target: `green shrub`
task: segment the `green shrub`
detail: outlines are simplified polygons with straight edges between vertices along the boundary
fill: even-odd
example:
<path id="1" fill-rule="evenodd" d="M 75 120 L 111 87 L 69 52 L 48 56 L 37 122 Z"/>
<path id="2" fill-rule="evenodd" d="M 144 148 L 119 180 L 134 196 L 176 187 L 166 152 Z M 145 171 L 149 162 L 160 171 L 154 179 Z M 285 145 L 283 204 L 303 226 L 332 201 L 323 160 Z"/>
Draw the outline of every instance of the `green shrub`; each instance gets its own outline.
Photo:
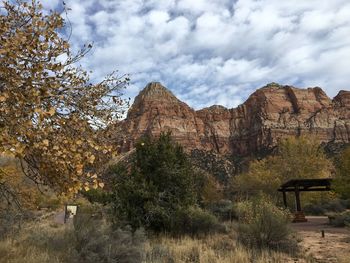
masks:
<path id="1" fill-rule="evenodd" d="M 346 211 L 341 213 L 335 214 L 332 215 L 333 219 L 331 220 L 331 224 L 337 227 L 343 227 L 347 226 L 350 227 L 350 211 Z"/>
<path id="2" fill-rule="evenodd" d="M 347 209 L 350 209 L 350 199 L 347 199 L 343 200 L 345 199 L 340 199 L 341 204 Z"/>
<path id="3" fill-rule="evenodd" d="M 242 202 L 237 205 L 238 221 L 239 221 L 238 228 L 238 238 L 240 242 L 249 247 L 262 248 L 268 248 L 282 250 L 295 250 L 295 243 L 290 238 L 290 229 L 289 225 L 290 221 L 290 214 L 287 210 L 277 207 L 271 201 L 264 197 L 260 197 L 250 201 L 246 201 Z"/>
<path id="4" fill-rule="evenodd" d="M 347 200 L 346 200 L 337 199 L 322 203 L 314 203 L 308 204 L 304 206 L 304 211 L 306 214 L 315 215 L 324 215 L 328 213 L 333 212 L 337 213 L 345 211 L 349 205 L 349 201 Z"/>
<path id="5" fill-rule="evenodd" d="M 126 221 L 135 229 L 142 227 L 155 232 L 171 232 L 176 211 L 182 210 L 196 204 L 195 179 L 193 175 L 194 171 L 182 147 L 171 139 L 170 134 L 162 134 L 159 139 L 143 138 L 136 146 L 136 151 L 130 167 L 121 164 L 116 166 L 112 169 L 116 177 L 114 188 L 113 203 L 116 219 Z"/>
<path id="6" fill-rule="evenodd" d="M 176 212 L 176 217 L 172 220 L 174 220 L 174 225 L 172 231 L 176 234 L 189 234 L 195 236 L 204 234 L 204 235 L 209 233 L 218 231 L 221 228 L 216 217 L 208 211 L 202 209 L 198 207 L 190 207 L 190 208 Z"/>
<path id="7" fill-rule="evenodd" d="M 208 209 L 219 218 L 222 220 L 231 220 L 236 217 L 234 209 L 234 205 L 232 201 L 224 199 L 223 199 L 216 202 L 212 203 L 208 206 Z"/>
<path id="8" fill-rule="evenodd" d="M 304 206 L 303 210 L 305 214 L 310 215 L 315 215 L 317 216 L 322 215 L 323 215 L 327 212 L 324 209 L 323 205 L 317 204 L 308 204 Z"/>

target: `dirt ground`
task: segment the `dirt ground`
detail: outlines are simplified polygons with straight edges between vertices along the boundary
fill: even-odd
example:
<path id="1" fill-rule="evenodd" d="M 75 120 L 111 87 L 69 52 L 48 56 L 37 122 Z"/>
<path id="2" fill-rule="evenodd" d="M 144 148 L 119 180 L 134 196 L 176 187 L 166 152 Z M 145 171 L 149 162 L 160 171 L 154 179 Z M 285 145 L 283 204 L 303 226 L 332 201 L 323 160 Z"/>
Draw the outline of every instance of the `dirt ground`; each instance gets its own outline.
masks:
<path id="1" fill-rule="evenodd" d="M 299 237 L 302 239 L 301 244 L 305 254 L 311 258 L 313 258 L 315 262 L 333 262 L 350 263 L 350 231 L 345 228 L 337 228 L 329 225 L 328 223 L 329 221 L 327 217 L 321 216 L 312 216 L 307 217 L 308 221 L 304 223 L 293 223 L 292 226 L 297 232 Z M 325 233 L 325 237 L 323 239 L 321 232 L 323 229 Z"/>

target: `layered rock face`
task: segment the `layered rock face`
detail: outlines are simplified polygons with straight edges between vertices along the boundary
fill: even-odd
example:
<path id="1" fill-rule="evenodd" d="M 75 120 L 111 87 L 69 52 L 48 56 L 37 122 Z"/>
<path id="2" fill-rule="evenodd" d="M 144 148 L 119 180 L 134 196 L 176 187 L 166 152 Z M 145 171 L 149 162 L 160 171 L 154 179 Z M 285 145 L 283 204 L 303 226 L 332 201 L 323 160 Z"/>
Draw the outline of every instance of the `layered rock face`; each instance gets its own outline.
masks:
<path id="1" fill-rule="evenodd" d="M 123 137 L 117 141 L 122 145 L 121 151 L 126 151 L 130 150 L 139 137 L 147 133 L 156 136 L 165 131 L 171 131 L 174 138 L 188 150 L 198 150 L 211 151 L 224 155 L 248 156 L 270 151 L 275 147 L 279 139 L 283 137 L 307 134 L 314 134 L 322 143 L 350 143 L 350 91 L 342 91 L 332 100 L 318 87 L 305 89 L 301 89 L 289 86 L 282 86 L 272 83 L 256 91 L 241 105 L 236 108 L 230 109 L 220 106 L 214 106 L 196 111 L 176 98 L 173 94 L 159 83 L 150 83 L 145 88 L 136 98 L 128 113 L 127 118 L 118 126 Z"/>

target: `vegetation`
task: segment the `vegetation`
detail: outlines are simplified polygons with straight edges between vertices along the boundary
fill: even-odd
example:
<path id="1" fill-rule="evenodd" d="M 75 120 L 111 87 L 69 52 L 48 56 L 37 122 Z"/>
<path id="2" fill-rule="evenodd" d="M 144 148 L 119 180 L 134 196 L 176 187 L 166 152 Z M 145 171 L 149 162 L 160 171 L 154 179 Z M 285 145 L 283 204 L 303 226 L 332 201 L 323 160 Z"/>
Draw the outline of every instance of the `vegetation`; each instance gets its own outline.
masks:
<path id="1" fill-rule="evenodd" d="M 215 234 L 201 238 L 184 237 L 178 238 L 163 236 L 152 238 L 146 238 L 143 230 L 137 230 L 134 235 L 126 229 L 110 230 L 109 225 L 101 221 L 88 223 L 87 228 L 81 228 L 76 225 L 68 227 L 54 224 L 45 220 L 35 225 L 24 228 L 15 237 L 0 240 L 0 257 L 4 262 L 13 263 L 21 263 L 25 257 L 27 263 L 35 263 L 39 262 L 46 263 L 102 262 L 155 263 L 171 262 L 218 263 L 241 263 L 258 262 L 262 263 L 269 262 L 286 262 L 289 257 L 284 253 L 265 250 L 257 250 L 245 247 L 236 241 L 234 229 L 228 224 L 229 232 Z M 86 235 L 91 235 L 86 241 Z"/>
<path id="2" fill-rule="evenodd" d="M 103 189 L 99 188 L 95 189 L 90 189 L 87 191 L 83 191 L 82 194 L 85 198 L 86 197 L 89 202 L 93 203 L 97 203 L 105 205 L 111 202 L 112 201 L 112 197 L 111 194 Z"/>
<path id="3" fill-rule="evenodd" d="M 316 138 L 302 136 L 297 138 L 291 137 L 280 141 L 277 148 L 278 149 L 276 154 L 265 159 L 253 161 L 250 165 L 249 171 L 233 178 L 232 184 L 232 188 L 235 193 L 242 197 L 253 196 L 262 192 L 275 198 L 279 198 L 280 194 L 276 190 L 282 183 L 291 179 L 306 178 L 321 178 L 330 177 L 332 169 L 332 163 L 326 157 Z"/>
<path id="4" fill-rule="evenodd" d="M 350 147 L 347 147 L 342 153 L 337 164 L 336 174 L 335 187 L 337 192 L 345 199 L 350 199 Z"/>
<path id="5" fill-rule="evenodd" d="M 289 225 L 291 218 L 289 211 L 276 207 L 273 202 L 266 197 L 262 196 L 262 197 L 247 201 L 242 202 L 237 204 L 237 210 L 239 226 L 238 227 L 238 239 L 246 246 L 258 248 L 267 248 L 286 251 L 290 253 L 296 252 L 297 248 L 295 240 L 291 239 L 291 232 Z"/>
<path id="6" fill-rule="evenodd" d="M 70 49 L 70 45 L 60 32 L 65 26 L 63 18 L 57 13 L 45 14 L 37 1 L 2 1 L 2 8 L 0 16 L 0 153 L 18 158 L 26 175 L 39 184 L 45 184 L 60 192 L 76 192 L 83 188 L 104 186 L 98 177 L 101 167 L 111 155 L 113 150 L 108 142 L 107 131 L 103 129 L 109 123 L 118 117 L 122 109 L 123 102 L 120 98 L 121 89 L 127 84 L 128 79 L 111 74 L 98 84 L 92 84 L 86 71 L 77 65 L 80 59 L 84 57 L 91 48 L 89 44 L 75 54 Z"/>
<path id="7" fill-rule="evenodd" d="M 350 200 L 344 200 L 336 198 L 328 199 L 318 195 L 319 198 L 312 200 L 307 204 L 305 205 L 303 210 L 306 214 L 315 215 L 325 215 L 330 213 L 341 212 L 345 211 L 346 209 L 350 209 Z"/>
<path id="8" fill-rule="evenodd" d="M 331 224 L 337 227 L 346 227 L 344 226 L 350 227 L 350 211 L 345 211 L 343 212 L 334 214 L 330 214 L 330 218 L 332 218 L 331 220 Z"/>
<path id="9" fill-rule="evenodd" d="M 146 239 L 143 231 L 139 230 L 132 234 L 130 230 L 115 229 L 111 229 L 110 225 L 104 221 L 91 218 L 91 215 L 78 220 L 73 226 L 66 227 L 61 225 L 56 225 L 45 221 L 36 226 L 29 227 L 21 231 L 15 236 L 0 240 L 0 255 L 2 262 L 23 262 L 24 257 L 26 262 L 30 263 L 45 262 L 65 262 L 69 263 L 90 262 L 129 262 L 140 262 L 144 255 L 144 247 Z"/>
<path id="10" fill-rule="evenodd" d="M 76 252 L 76 262 L 125 262 L 141 262 L 143 255 L 143 248 L 146 238 L 143 230 L 139 229 L 133 233 L 127 229 L 113 229 L 110 224 L 102 218 L 97 218 L 89 213 L 80 213 L 74 221 L 73 237 L 72 244 Z"/>
<path id="11" fill-rule="evenodd" d="M 194 227 L 188 232 L 195 234 L 201 230 L 208 232 L 211 225 L 215 224 L 215 217 L 197 206 L 200 200 L 206 200 L 210 194 L 210 190 L 204 192 L 203 189 L 210 189 L 213 183 L 195 171 L 187 157 L 181 146 L 172 140 L 170 134 L 161 134 L 158 139 L 154 139 L 147 137 L 141 140 L 136 146 L 136 150 L 135 155 L 128 167 L 122 164 L 113 168 L 115 175 L 114 198 L 113 203 L 116 215 L 119 220 L 124 220 L 135 229 L 141 227 L 157 232 L 166 231 L 180 234 L 191 225 Z M 206 188 L 207 182 L 211 183 Z"/>
<path id="12" fill-rule="evenodd" d="M 214 233 L 222 229 L 220 224 L 218 222 L 217 218 L 211 213 L 198 207 L 190 207 L 179 211 L 175 214 L 174 219 L 174 224 L 170 230 L 174 234 L 178 236 L 181 235 L 188 234 L 192 236 L 199 236 L 205 234 Z"/>
<path id="13" fill-rule="evenodd" d="M 276 154 L 265 159 L 253 161 L 247 172 L 233 179 L 232 189 L 238 202 L 226 199 L 216 179 L 225 184 L 233 171 L 232 163 L 220 159 L 213 153 L 201 161 L 209 170 L 204 171 L 195 167 L 181 146 L 172 140 L 170 134 L 161 134 L 158 138 L 144 137 L 136 145 L 136 151 L 129 162 L 117 164 L 111 168 L 114 179 L 110 192 L 102 190 L 104 184 L 100 176 L 116 149 L 110 144 L 108 125 L 120 117 L 125 102 L 121 98 L 121 90 L 128 84 L 128 78 L 113 73 L 97 84 L 91 83 L 87 72 L 76 64 L 92 49 L 90 43 L 74 54 L 68 42 L 60 33 L 66 26 L 60 14 L 53 12 L 46 14 L 38 1 L 2 1 L 0 16 L 0 243 L 0 259 L 8 262 L 53 262 L 275 262 L 284 262 L 297 252 L 297 245 L 289 228 L 290 216 L 289 212 L 276 206 L 277 188 L 282 182 L 296 178 L 329 177 L 332 171 L 332 164 L 325 156 L 316 139 L 308 137 L 290 138 L 280 141 Z M 335 200 L 333 195 L 315 195 L 309 197 L 309 208 L 312 213 L 338 212 L 334 217 L 332 223 L 337 226 L 350 226 L 349 205 L 347 201 Z M 350 148 L 343 152 L 337 164 L 336 192 L 344 198 L 350 198 Z M 62 225 L 54 223 L 50 218 L 68 197 L 80 194 L 78 214 L 72 224 Z M 36 208 L 43 206 L 48 209 L 41 218 Z M 191 156 L 201 156 L 200 151 L 194 151 Z M 42 195 L 41 190 L 45 190 L 50 194 Z"/>

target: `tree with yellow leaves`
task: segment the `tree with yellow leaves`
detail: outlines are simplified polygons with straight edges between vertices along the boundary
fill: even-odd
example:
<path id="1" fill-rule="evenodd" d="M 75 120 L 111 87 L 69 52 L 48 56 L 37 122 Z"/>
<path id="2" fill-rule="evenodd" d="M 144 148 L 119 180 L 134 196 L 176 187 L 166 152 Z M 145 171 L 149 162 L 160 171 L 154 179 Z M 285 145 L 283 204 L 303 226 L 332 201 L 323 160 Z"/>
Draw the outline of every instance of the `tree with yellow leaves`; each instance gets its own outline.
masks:
<path id="1" fill-rule="evenodd" d="M 246 173 L 234 177 L 231 183 L 233 192 L 237 193 L 243 197 L 247 197 L 259 194 L 261 192 L 271 196 L 281 197 L 277 190 L 281 184 L 293 179 L 329 178 L 333 170 L 331 160 L 327 159 L 323 151 L 317 138 L 309 136 L 301 136 L 299 137 L 290 137 L 280 140 L 277 153 L 262 160 L 256 160 L 251 162 L 249 169 Z"/>
<path id="2" fill-rule="evenodd" d="M 82 189 L 103 187 L 103 183 L 99 179 L 99 173 L 102 164 L 108 160 L 114 151 L 109 141 L 105 127 L 119 117 L 125 105 L 121 97 L 121 91 L 128 83 L 128 78 L 124 76 L 118 76 L 114 73 L 108 76 L 100 83 L 92 84 L 86 71 L 76 64 L 87 54 L 92 45 L 85 45 L 77 54 L 72 53 L 68 40 L 63 38 L 59 32 L 65 27 L 64 19 L 57 13 L 44 14 L 41 4 L 35 0 L 29 1 L 16 1 L 2 1 L 0 16 L 0 154 L 12 155 L 20 160 L 25 174 L 39 184 L 48 185 L 59 192 L 76 192 Z"/>

